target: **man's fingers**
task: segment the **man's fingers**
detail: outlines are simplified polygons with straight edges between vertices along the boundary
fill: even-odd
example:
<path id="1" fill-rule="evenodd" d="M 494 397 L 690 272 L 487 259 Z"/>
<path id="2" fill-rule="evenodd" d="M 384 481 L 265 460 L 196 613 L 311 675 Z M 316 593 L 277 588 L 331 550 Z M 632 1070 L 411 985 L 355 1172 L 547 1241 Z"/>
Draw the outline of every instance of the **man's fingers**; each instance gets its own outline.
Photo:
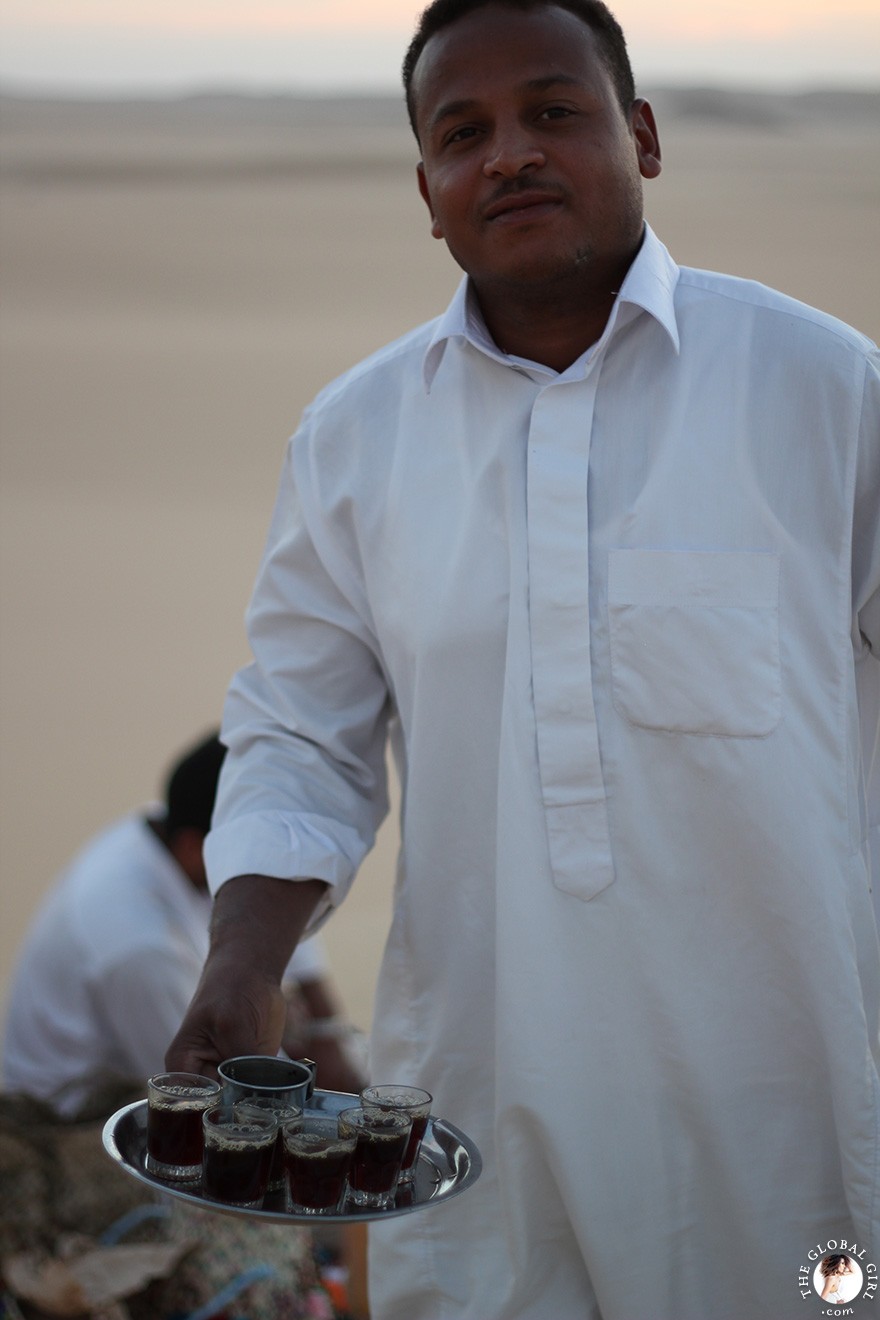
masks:
<path id="1" fill-rule="evenodd" d="M 188 1072 L 214 1078 L 217 1074 L 217 1066 L 226 1056 L 207 1046 L 204 1041 L 195 1043 L 179 1034 L 170 1045 L 165 1058 L 166 1068 L 170 1071 Z"/>
<path id="2" fill-rule="evenodd" d="M 216 1076 L 218 1065 L 228 1058 L 248 1054 L 275 1054 L 280 1046 L 286 1014 L 286 1002 L 280 988 L 256 977 L 246 985 L 236 985 L 234 994 L 230 995 L 225 984 L 222 996 L 211 997 L 204 985 L 197 993 L 178 1032 L 166 1053 L 166 1067 L 171 1070 L 192 1072 L 212 1077 Z"/>

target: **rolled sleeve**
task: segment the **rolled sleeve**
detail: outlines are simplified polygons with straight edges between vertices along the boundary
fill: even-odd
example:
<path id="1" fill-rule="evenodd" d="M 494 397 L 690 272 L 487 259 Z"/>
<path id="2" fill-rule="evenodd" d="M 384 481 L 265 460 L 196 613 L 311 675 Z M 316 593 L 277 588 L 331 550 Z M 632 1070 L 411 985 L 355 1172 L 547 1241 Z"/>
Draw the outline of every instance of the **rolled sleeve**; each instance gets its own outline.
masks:
<path id="1" fill-rule="evenodd" d="M 215 894 L 226 881 L 236 876 L 254 874 L 293 880 L 316 879 L 326 882 L 330 889 L 321 913 L 341 902 L 367 849 L 361 836 L 338 820 L 313 818 L 280 811 L 250 812 L 213 827 L 206 839 L 204 853 L 211 892 Z"/>

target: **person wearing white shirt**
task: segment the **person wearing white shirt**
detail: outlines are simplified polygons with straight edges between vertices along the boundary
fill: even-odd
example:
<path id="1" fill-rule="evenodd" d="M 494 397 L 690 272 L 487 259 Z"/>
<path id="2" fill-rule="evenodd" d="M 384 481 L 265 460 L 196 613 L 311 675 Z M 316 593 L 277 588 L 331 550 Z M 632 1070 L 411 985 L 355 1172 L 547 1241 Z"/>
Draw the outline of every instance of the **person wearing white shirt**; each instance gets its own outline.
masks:
<path id="1" fill-rule="evenodd" d="M 37 914 L 21 948 L 11 984 L 3 1044 L 3 1089 L 45 1100 L 64 1118 L 75 1117 L 109 1088 L 129 1083 L 144 1087 L 147 1077 L 164 1069 L 164 1053 L 195 991 L 207 952 L 211 906 L 202 853 L 225 749 L 214 733 L 183 753 L 169 775 L 165 802 L 115 821 L 89 841 L 55 884 Z M 345 1082 L 343 1089 L 355 1089 L 362 1078 L 344 1043 L 325 1028 L 340 1021 L 336 996 L 320 936 L 299 944 L 285 973 L 285 995 L 292 1005 L 284 1041 L 296 1055 L 318 1053 L 322 1085 Z"/>
<path id="2" fill-rule="evenodd" d="M 274 1049 L 282 1016 L 277 983 L 292 942 L 341 903 L 386 811 L 385 746 L 390 738 L 403 788 L 399 877 L 376 1003 L 370 1063 L 375 1081 L 411 1082 L 432 1091 L 435 1110 L 475 1138 L 485 1161 L 481 1179 L 456 1200 L 370 1229 L 373 1320 L 788 1320 L 803 1313 L 797 1273 L 816 1242 L 845 1239 L 879 1259 L 878 1018 L 880 955 L 872 899 L 880 853 L 877 750 L 880 697 L 880 379 L 876 348 L 853 329 L 756 283 L 678 266 L 643 219 L 641 183 L 660 172 L 660 146 L 651 106 L 635 96 L 622 34 L 606 9 L 590 0 L 438 0 L 424 14 L 403 69 L 422 160 L 417 174 L 433 229 L 467 274 L 448 311 L 360 364 L 317 396 L 291 442 L 248 617 L 253 660 L 231 683 L 221 735 L 230 747 L 205 856 L 217 900 L 207 973 L 167 1061 L 201 1071 L 223 1057 L 237 1001 L 246 994 L 253 1048 Z"/>

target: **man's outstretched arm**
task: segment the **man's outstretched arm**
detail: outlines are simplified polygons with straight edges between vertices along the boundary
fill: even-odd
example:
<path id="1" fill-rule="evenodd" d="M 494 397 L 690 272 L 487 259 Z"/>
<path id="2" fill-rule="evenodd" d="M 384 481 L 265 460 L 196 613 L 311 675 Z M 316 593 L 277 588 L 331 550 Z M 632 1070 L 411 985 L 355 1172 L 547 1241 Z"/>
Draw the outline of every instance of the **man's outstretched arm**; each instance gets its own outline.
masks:
<path id="1" fill-rule="evenodd" d="M 223 1059 L 245 1054 L 275 1054 L 280 1046 L 286 1015 L 286 1001 L 279 985 L 289 958 L 327 886 L 320 880 L 293 881 L 257 875 L 237 876 L 224 884 L 217 894 L 212 921 L 210 950 L 197 990 L 179 1030 L 166 1053 L 166 1068 L 212 1076 Z"/>

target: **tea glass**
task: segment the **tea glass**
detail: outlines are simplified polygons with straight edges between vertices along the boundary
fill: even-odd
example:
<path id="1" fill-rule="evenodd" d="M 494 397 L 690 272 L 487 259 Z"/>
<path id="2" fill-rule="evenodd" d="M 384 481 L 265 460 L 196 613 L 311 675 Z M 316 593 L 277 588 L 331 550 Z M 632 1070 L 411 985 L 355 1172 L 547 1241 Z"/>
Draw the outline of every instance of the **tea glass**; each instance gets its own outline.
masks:
<path id="1" fill-rule="evenodd" d="M 145 1165 L 148 1172 L 173 1181 L 197 1180 L 201 1176 L 203 1147 L 203 1114 L 220 1100 L 220 1084 L 212 1079 L 191 1073 L 170 1072 L 154 1075 L 148 1079 L 147 1137 Z"/>
<path id="2" fill-rule="evenodd" d="M 267 1188 L 278 1129 L 277 1119 L 272 1114 L 253 1111 L 241 1117 L 228 1108 L 217 1106 L 203 1114 L 204 1145 L 202 1169 L 203 1192 L 209 1198 L 227 1204 L 249 1208 L 261 1207 Z"/>
<path id="3" fill-rule="evenodd" d="M 402 1162 L 406 1151 L 412 1124 L 410 1114 L 370 1107 L 357 1106 L 342 1111 L 338 1117 L 339 1131 L 343 1136 L 356 1136 L 356 1145 L 348 1177 L 349 1196 L 354 1205 L 371 1208 L 388 1208 L 393 1206 Z"/>
<path id="4" fill-rule="evenodd" d="M 398 1182 L 405 1184 L 414 1180 L 421 1143 L 427 1127 L 433 1096 L 425 1090 L 410 1086 L 391 1084 L 366 1086 L 359 1095 L 363 1106 L 407 1113 L 413 1120 L 408 1144 L 403 1160 Z"/>
<path id="5" fill-rule="evenodd" d="M 339 1208 L 344 1197 L 347 1179 L 355 1150 L 356 1138 L 354 1134 L 340 1135 L 337 1119 L 331 1115 L 300 1115 L 285 1123 L 282 1129 L 287 1190 L 287 1205 L 291 1212 L 310 1215 L 331 1212 Z"/>

